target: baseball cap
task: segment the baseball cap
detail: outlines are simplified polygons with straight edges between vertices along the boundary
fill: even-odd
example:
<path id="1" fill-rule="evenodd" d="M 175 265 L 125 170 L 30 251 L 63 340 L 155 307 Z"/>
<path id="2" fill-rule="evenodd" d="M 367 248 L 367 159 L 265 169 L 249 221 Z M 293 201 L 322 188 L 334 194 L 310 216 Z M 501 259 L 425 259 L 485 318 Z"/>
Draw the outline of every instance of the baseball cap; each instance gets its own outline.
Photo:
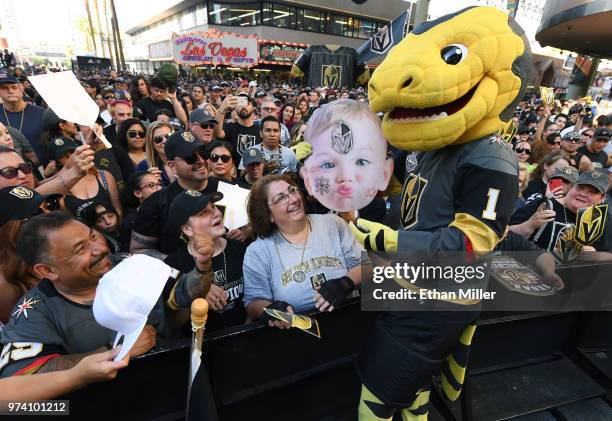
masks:
<path id="1" fill-rule="evenodd" d="M 189 114 L 189 122 L 192 123 L 202 123 L 206 122 L 213 121 L 216 123 L 216 120 L 205 111 L 204 109 L 196 108 Z"/>
<path id="2" fill-rule="evenodd" d="M 266 92 L 262 91 L 259 91 L 255 93 L 255 98 L 262 98 L 266 97 Z"/>
<path id="3" fill-rule="evenodd" d="M 11 74 L 5 73 L 7 72 L 3 72 L 1 73 L 0 74 L 0 84 L 11 83 L 19 83 L 19 81 Z"/>
<path id="4" fill-rule="evenodd" d="M 170 227 L 178 233 L 179 233 L 181 226 L 185 224 L 190 217 L 200 212 L 210 203 L 215 203 L 223 198 L 223 194 L 219 192 L 215 192 L 210 194 L 204 194 L 196 190 L 186 190 L 177 195 L 170 206 L 168 214 Z"/>
<path id="5" fill-rule="evenodd" d="M 609 187 L 608 176 L 604 172 L 597 170 L 593 170 L 595 171 L 584 172 L 580 174 L 575 184 L 578 185 L 583 184 L 592 186 L 598 189 L 601 194 L 605 194 Z"/>
<path id="6" fill-rule="evenodd" d="M 563 129 L 560 133 L 563 141 L 564 140 L 580 139 L 580 133 L 576 131 L 574 131 L 574 127 L 570 127 L 565 129 Z"/>
<path id="7" fill-rule="evenodd" d="M 48 144 L 49 155 L 52 160 L 57 160 L 69 152 L 73 151 L 78 147 L 75 141 L 69 138 L 62 136 L 58 136 L 51 140 Z"/>
<path id="8" fill-rule="evenodd" d="M 125 259 L 102 277 L 98 284 L 93 305 L 93 313 L 96 320 L 100 325 L 117 332 L 114 344 L 115 348 L 122 336 L 124 338 L 121 349 L 114 361 L 122 360 L 132 348 L 146 324 L 148 316 L 157 302 L 172 271 L 170 267 L 158 259 L 142 254 L 136 254 Z"/>
<path id="9" fill-rule="evenodd" d="M 263 155 L 259 148 L 253 147 L 251 147 L 246 150 L 243 155 L 243 164 L 245 167 L 252 163 L 261 163 L 265 162 L 264 156 Z"/>
<path id="10" fill-rule="evenodd" d="M 250 103 L 254 106 L 256 106 L 256 102 L 252 97 L 245 93 L 240 93 L 236 96 L 239 96 L 246 97 Z"/>
<path id="11" fill-rule="evenodd" d="M 228 82 L 224 81 L 223 80 L 220 84 L 221 87 L 230 87 L 230 84 Z"/>
<path id="12" fill-rule="evenodd" d="M 172 160 L 178 157 L 185 159 L 193 155 L 194 152 L 203 146 L 199 139 L 190 131 L 182 130 L 184 131 L 175 131 L 168 139 L 164 147 L 165 152 L 168 159 Z"/>
<path id="13" fill-rule="evenodd" d="M 93 227 L 96 221 L 100 216 L 110 213 L 117 213 L 113 207 L 109 204 L 102 201 L 100 202 L 95 202 L 90 206 L 86 207 L 81 213 L 80 217 L 88 226 Z M 97 210 L 96 207 L 103 207 L 103 209 Z"/>
<path id="14" fill-rule="evenodd" d="M 556 168 L 554 174 L 549 178 L 561 178 L 566 180 L 572 184 L 575 184 L 578 178 L 579 174 L 578 170 L 576 168 L 569 166 L 564 167 Z"/>
<path id="15" fill-rule="evenodd" d="M 61 197 L 61 194 L 43 195 L 27 187 L 21 186 L 9 186 L 4 188 L 0 189 L 0 202 L 3 204 L 0 207 L 0 227 L 11 220 L 22 220 L 28 218 L 37 214 L 40 206 L 45 201 Z"/>
<path id="16" fill-rule="evenodd" d="M 604 139 L 609 140 L 611 135 L 610 131 L 606 128 L 604 128 L 606 127 L 596 128 L 594 138 L 597 139 Z"/>
<path id="17" fill-rule="evenodd" d="M 51 131 L 53 127 L 57 126 L 62 120 L 57 115 L 52 109 L 48 108 L 43 112 L 42 120 L 43 122 L 43 127 L 45 131 Z"/>
<path id="18" fill-rule="evenodd" d="M 216 91 L 220 91 L 223 89 L 218 85 L 214 85 L 211 89 L 211 90 Z"/>

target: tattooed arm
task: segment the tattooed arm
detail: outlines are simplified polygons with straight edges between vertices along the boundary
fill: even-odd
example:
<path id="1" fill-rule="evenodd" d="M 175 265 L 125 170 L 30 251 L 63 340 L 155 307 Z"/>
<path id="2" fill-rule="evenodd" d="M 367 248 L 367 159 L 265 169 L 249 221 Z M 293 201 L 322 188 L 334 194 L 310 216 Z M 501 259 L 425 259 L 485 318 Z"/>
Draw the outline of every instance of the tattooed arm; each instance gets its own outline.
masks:
<path id="1" fill-rule="evenodd" d="M 56 371 L 65 370 L 69 369 L 77 365 L 82 359 L 86 357 L 97 353 L 109 351 L 106 347 L 101 347 L 91 352 L 78 354 L 73 354 L 63 355 L 53 358 L 43 365 L 36 373 L 47 373 Z"/>

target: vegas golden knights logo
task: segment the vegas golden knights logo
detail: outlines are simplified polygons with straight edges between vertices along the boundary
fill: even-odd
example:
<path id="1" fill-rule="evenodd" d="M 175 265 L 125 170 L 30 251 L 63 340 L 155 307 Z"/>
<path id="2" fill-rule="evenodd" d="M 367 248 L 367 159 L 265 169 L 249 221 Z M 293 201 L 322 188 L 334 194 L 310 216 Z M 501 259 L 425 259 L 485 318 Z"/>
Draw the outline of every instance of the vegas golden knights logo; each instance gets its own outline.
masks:
<path id="1" fill-rule="evenodd" d="M 574 232 L 574 240 L 578 243 L 584 246 L 593 244 L 603 235 L 608 209 L 608 204 L 603 204 L 579 210 L 576 221 L 576 228 Z"/>
<path id="2" fill-rule="evenodd" d="M 404 185 L 402 196 L 401 216 L 402 228 L 407 229 L 418 223 L 418 212 L 420 200 L 428 181 L 419 175 L 414 174 L 410 174 Z"/>
<path id="3" fill-rule="evenodd" d="M 342 67 L 334 65 L 322 65 L 322 74 L 321 76 L 322 86 L 338 88 L 341 86 L 341 73 Z"/>

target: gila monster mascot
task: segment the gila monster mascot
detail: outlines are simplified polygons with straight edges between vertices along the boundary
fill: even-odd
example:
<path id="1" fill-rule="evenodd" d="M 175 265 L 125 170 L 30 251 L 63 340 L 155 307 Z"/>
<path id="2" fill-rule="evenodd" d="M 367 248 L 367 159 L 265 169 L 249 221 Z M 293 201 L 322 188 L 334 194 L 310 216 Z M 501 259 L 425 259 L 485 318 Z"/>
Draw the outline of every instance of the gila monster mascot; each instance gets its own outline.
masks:
<path id="1" fill-rule="evenodd" d="M 501 11 L 490 7 L 472 7 L 420 25 L 395 46 L 374 73 L 369 83 L 370 105 L 373 111 L 384 113 L 382 128 L 386 139 L 396 148 L 406 151 L 418 151 L 416 169 L 406 176 L 402 193 L 400 231 L 361 218 L 350 224 L 355 234 L 368 250 L 393 254 L 401 252 L 461 252 L 467 255 L 483 255 L 493 250 L 503 235 L 518 193 L 518 165 L 510 147 L 495 134 L 511 117 L 526 88 L 531 62 L 530 48 L 522 30 L 513 19 Z M 363 383 L 359 408 L 359 420 L 390 420 L 399 411 L 403 420 L 426 420 L 432 375 L 440 374 L 445 395 L 454 401 L 459 396 L 478 311 L 385 312 L 379 317 L 372 335 L 356 363 Z M 473 300 L 451 300 L 451 306 L 474 305 Z M 424 288 L 417 283 L 413 287 Z"/>

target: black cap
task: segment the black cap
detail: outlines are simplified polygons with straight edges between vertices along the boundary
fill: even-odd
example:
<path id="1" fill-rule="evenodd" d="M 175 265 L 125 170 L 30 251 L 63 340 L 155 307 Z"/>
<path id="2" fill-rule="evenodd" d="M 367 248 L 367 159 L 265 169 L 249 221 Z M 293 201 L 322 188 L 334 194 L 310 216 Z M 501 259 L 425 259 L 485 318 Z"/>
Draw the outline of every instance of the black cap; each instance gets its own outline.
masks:
<path id="1" fill-rule="evenodd" d="M 572 184 L 575 184 L 578 178 L 579 174 L 578 170 L 576 168 L 569 166 L 565 166 L 567 167 L 556 168 L 554 174 L 549 178 L 561 178 L 566 180 Z"/>
<path id="2" fill-rule="evenodd" d="M 42 195 L 29 188 L 21 186 L 11 186 L 0 189 L 0 203 L 3 203 L 0 207 L 0 226 L 12 220 L 22 220 L 36 215 L 41 204 L 50 199 L 61 197 L 59 194 L 49 195 Z"/>
<path id="3" fill-rule="evenodd" d="M 251 147 L 246 150 L 243 154 L 243 164 L 245 167 L 252 163 L 262 163 L 266 161 L 260 149 L 256 147 Z"/>
<path id="4" fill-rule="evenodd" d="M 19 83 L 19 82 L 14 76 L 14 75 L 4 72 L 0 73 L 0 86 L 1 84 L 12 83 Z"/>
<path id="5" fill-rule="evenodd" d="M 224 87 L 224 86 L 226 87 L 230 87 L 230 84 L 228 82 L 224 81 L 222 81 L 219 85 L 219 86 Z"/>
<path id="6" fill-rule="evenodd" d="M 169 223 L 172 230 L 179 232 L 181 226 L 185 224 L 190 217 L 200 212 L 210 203 L 217 202 L 223 198 L 223 194 L 219 192 L 215 192 L 210 194 L 204 194 L 196 190 L 186 190 L 177 195 L 173 201 L 168 211 L 169 219 Z"/>
<path id="7" fill-rule="evenodd" d="M 183 158 L 183 159 L 191 157 L 195 151 L 202 147 L 203 145 L 199 139 L 190 131 L 175 131 L 168 139 L 164 147 L 165 152 L 168 160 L 173 160 L 177 157 Z"/>
<path id="8" fill-rule="evenodd" d="M 48 145 L 49 155 L 52 160 L 57 160 L 69 152 L 74 151 L 78 146 L 75 141 L 69 138 L 62 136 L 58 136 L 49 141 Z"/>
<path id="9" fill-rule="evenodd" d="M 606 127 L 596 128 L 594 138 L 597 139 L 604 139 L 609 140 L 611 136 L 611 134 L 610 132 Z"/>
<path id="10" fill-rule="evenodd" d="M 212 86 L 211 90 L 214 91 L 221 91 L 222 89 L 219 85 L 215 85 L 213 86 Z"/>
<path id="11" fill-rule="evenodd" d="M 576 185 L 584 184 L 586 185 L 590 185 L 596 188 L 601 194 L 605 194 L 607 192 L 609 185 L 608 177 L 606 173 L 598 170 L 586 172 L 581 173 L 576 182 Z"/>
<path id="12" fill-rule="evenodd" d="M 115 209 L 109 204 L 105 202 L 93 202 L 92 204 L 84 208 L 80 213 L 79 218 L 85 222 L 88 226 L 93 227 L 97 219 L 101 216 L 108 213 L 116 213 Z M 96 207 L 101 206 L 105 209 L 101 210 L 97 210 Z"/>
<path id="13" fill-rule="evenodd" d="M 62 121 L 52 109 L 48 108 L 43 112 L 42 122 L 43 120 L 43 127 L 45 131 L 50 131 L 55 127 Z"/>
<path id="14" fill-rule="evenodd" d="M 267 93 L 263 91 L 259 91 L 255 93 L 255 98 L 262 98 L 266 97 Z"/>
<path id="15" fill-rule="evenodd" d="M 519 135 L 528 134 L 530 133 L 530 128 L 526 126 L 523 126 L 519 127 L 517 132 Z"/>

